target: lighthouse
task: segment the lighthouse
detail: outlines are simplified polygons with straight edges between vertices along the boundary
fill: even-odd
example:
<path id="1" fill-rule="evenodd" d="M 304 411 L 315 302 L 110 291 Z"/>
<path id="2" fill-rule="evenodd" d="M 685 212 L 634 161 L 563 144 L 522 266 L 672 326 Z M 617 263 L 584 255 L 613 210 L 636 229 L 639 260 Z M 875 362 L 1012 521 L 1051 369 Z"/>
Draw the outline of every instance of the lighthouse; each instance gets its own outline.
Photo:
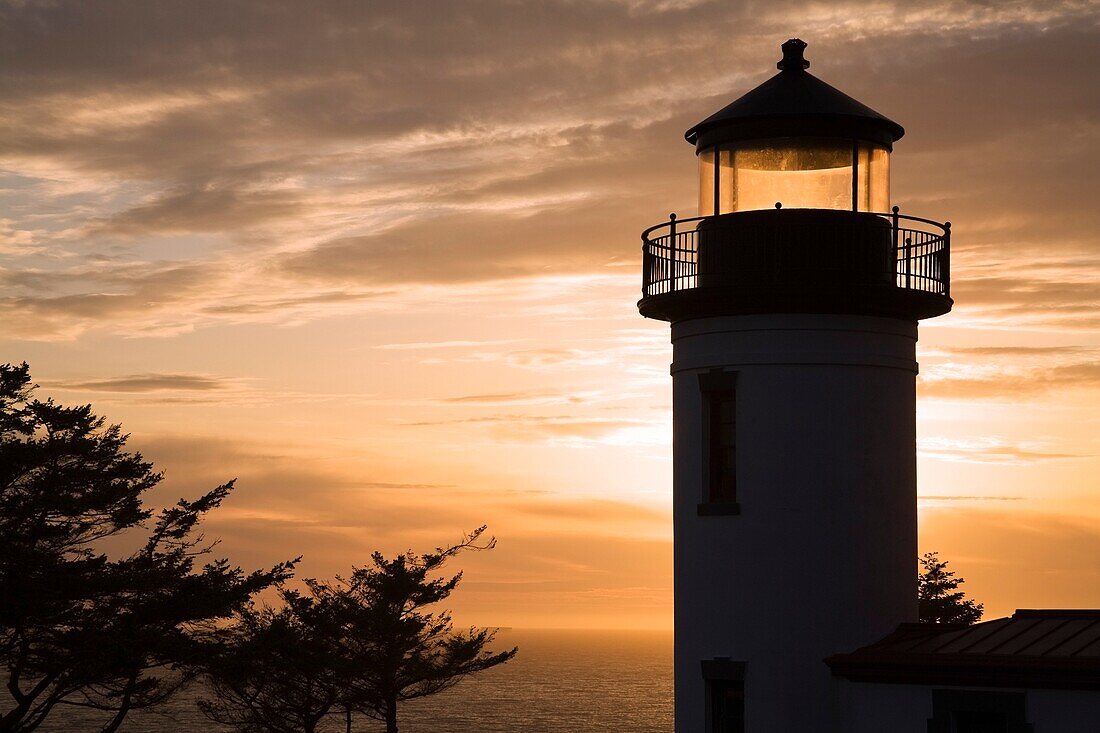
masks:
<path id="1" fill-rule="evenodd" d="M 675 716 L 677 733 L 841 731 L 845 724 L 842 697 L 825 658 L 870 644 L 906 622 L 916 621 L 916 563 L 915 348 L 919 321 L 950 311 L 949 270 L 950 225 L 902 214 L 890 199 L 890 159 L 903 127 L 812 75 L 801 39 L 784 42 L 778 74 L 686 131 L 699 161 L 699 216 L 671 218 L 643 232 L 642 316 L 671 323 L 674 425 Z"/>

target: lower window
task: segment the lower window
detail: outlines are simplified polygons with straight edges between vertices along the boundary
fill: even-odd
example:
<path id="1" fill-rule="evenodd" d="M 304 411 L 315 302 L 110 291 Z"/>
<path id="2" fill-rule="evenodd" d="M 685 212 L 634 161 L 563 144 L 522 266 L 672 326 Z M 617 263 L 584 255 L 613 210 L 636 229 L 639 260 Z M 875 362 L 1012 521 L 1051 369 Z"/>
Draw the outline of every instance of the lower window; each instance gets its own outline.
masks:
<path id="1" fill-rule="evenodd" d="M 1033 728 L 1026 720 L 1026 699 L 1024 693 L 963 690 L 933 690 L 933 717 L 928 722 L 928 733 L 1032 733 Z"/>
<path id="2" fill-rule="evenodd" d="M 744 679 L 745 663 L 727 658 L 715 658 L 702 661 L 702 672 L 706 687 L 706 733 L 744 733 Z"/>
<path id="3" fill-rule="evenodd" d="M 744 688 L 743 681 L 736 681 L 716 680 L 710 682 L 711 698 L 711 725 L 710 732 L 715 733 L 744 733 Z"/>

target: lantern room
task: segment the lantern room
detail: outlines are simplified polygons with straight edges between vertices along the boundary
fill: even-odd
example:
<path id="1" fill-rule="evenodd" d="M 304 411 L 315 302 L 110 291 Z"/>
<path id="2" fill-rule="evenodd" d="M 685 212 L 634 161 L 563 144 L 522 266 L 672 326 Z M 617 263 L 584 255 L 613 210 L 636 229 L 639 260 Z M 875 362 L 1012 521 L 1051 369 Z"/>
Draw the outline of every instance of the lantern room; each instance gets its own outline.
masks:
<path id="1" fill-rule="evenodd" d="M 689 129 L 684 136 L 695 148 L 699 170 L 699 216 L 676 217 L 643 231 L 643 288 L 639 308 L 645 316 L 674 322 L 711 316 L 762 313 L 844 313 L 918 320 L 950 311 L 950 224 L 902 214 L 891 199 L 890 162 L 894 144 L 905 134 L 902 126 L 810 74 L 803 40 L 791 39 L 783 43 L 777 74 Z"/>
<path id="2" fill-rule="evenodd" d="M 778 207 L 886 212 L 890 207 L 889 158 L 893 143 L 904 134 L 902 127 L 810 74 L 804 54 L 805 42 L 793 38 L 782 45 L 783 59 L 776 64 L 781 73 L 688 130 L 686 140 L 696 145 L 699 164 L 699 217 Z"/>

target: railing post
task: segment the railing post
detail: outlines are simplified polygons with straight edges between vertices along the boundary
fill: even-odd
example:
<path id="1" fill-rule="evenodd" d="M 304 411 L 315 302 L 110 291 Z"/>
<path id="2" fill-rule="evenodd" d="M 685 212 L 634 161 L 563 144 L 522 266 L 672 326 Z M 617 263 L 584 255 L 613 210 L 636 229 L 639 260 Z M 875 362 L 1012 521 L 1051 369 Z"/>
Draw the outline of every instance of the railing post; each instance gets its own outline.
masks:
<path id="1" fill-rule="evenodd" d="M 899 212 L 900 210 L 898 206 L 893 206 L 891 218 L 891 238 L 894 261 L 895 261 L 895 286 L 897 275 L 897 259 L 899 255 Z"/>
<path id="2" fill-rule="evenodd" d="M 950 251 L 951 229 L 951 224 L 948 220 L 944 225 L 945 234 L 944 238 L 943 261 L 942 268 L 944 287 L 944 295 L 950 298 L 950 265 L 951 255 Z"/>
<path id="3" fill-rule="evenodd" d="M 643 269 L 642 290 L 642 297 L 644 298 L 648 296 L 649 285 L 652 278 L 652 255 L 650 251 L 650 247 L 649 242 L 644 234 L 642 236 Z"/>
<path id="4" fill-rule="evenodd" d="M 859 170 L 858 166 L 859 160 L 859 145 L 858 141 L 853 141 L 852 150 L 852 156 L 851 199 L 852 205 L 851 210 L 854 212 L 858 211 L 858 190 Z"/>
<path id="5" fill-rule="evenodd" d="M 912 269 L 911 259 L 912 247 L 911 249 L 912 237 L 908 236 L 904 238 L 905 251 L 905 289 L 911 289 L 911 267 Z"/>
<path id="6" fill-rule="evenodd" d="M 671 263 L 670 274 L 670 291 L 676 290 L 678 273 L 677 261 L 678 259 L 678 250 L 676 230 L 676 213 L 670 213 L 669 218 L 669 238 Z"/>

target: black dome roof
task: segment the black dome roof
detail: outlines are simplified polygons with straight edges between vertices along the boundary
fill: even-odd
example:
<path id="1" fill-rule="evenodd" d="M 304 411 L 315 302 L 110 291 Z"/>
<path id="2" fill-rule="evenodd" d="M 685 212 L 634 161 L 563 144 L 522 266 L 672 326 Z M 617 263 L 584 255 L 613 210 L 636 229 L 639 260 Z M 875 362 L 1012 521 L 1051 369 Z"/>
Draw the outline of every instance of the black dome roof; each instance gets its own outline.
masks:
<path id="1" fill-rule="evenodd" d="M 782 45 L 784 57 L 777 65 L 781 72 L 685 132 L 686 139 L 701 149 L 719 143 L 739 140 L 794 136 L 816 136 L 858 139 L 880 143 L 888 148 L 905 133 L 900 125 L 805 71 L 810 64 L 802 55 L 807 44 L 799 39 L 791 39 Z"/>

